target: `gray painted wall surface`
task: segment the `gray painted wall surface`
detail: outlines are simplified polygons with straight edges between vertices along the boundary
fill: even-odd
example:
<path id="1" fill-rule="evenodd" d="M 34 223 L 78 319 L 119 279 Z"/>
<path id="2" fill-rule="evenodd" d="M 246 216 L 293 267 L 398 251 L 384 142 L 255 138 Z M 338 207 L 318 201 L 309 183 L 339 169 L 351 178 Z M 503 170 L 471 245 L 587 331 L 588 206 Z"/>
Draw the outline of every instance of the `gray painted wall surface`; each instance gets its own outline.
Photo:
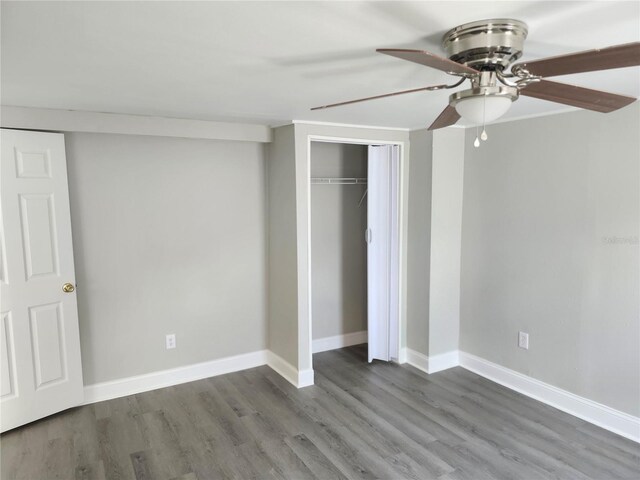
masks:
<path id="1" fill-rule="evenodd" d="M 367 185 L 323 185 L 311 184 L 311 251 L 312 297 L 312 334 L 314 339 L 346 334 L 367 329 L 367 250 L 363 235 L 367 225 L 367 205 L 366 196 L 360 208 L 358 203 L 365 191 Z M 313 142 L 311 146 L 311 162 L 310 171 L 312 177 L 367 177 L 367 146 L 319 142 Z"/>
<path id="2" fill-rule="evenodd" d="M 461 349 L 579 395 L 636 416 L 640 415 L 640 386 L 639 245 L 640 110 L 637 104 L 606 115 L 585 111 L 495 125 L 488 128 L 489 140 L 478 149 L 468 148 L 465 165 L 461 294 Z M 530 334 L 530 350 L 517 348 L 517 333 L 521 330 Z M 466 141 L 471 146 L 476 130 L 468 130 Z"/>
<path id="3" fill-rule="evenodd" d="M 459 349 L 460 327 L 460 270 L 464 171 L 465 153 L 465 130 L 456 128 L 434 130 L 433 137 L 432 170 L 430 280 L 429 313 L 429 356 L 455 351 Z"/>
<path id="4" fill-rule="evenodd" d="M 268 287 L 269 295 L 269 348 L 275 353 L 295 367 L 298 365 L 298 305 L 296 203 L 295 149 L 294 126 L 290 125 L 274 129 L 273 143 L 268 145 L 268 221 L 269 283 Z"/>
<path id="5" fill-rule="evenodd" d="M 267 347 L 265 172 L 264 148 L 261 144 L 124 135 L 74 133 L 65 135 L 66 142 L 84 377 L 86 385 L 259 350 Z M 165 335 L 169 332 L 177 335 L 177 349 L 165 350 Z"/>
<path id="6" fill-rule="evenodd" d="M 429 330 L 430 253 L 431 231 L 431 185 L 432 163 L 432 133 L 425 129 L 410 132 L 411 155 L 409 181 L 408 229 L 407 302 L 407 347 L 426 355 L 428 354 Z"/>

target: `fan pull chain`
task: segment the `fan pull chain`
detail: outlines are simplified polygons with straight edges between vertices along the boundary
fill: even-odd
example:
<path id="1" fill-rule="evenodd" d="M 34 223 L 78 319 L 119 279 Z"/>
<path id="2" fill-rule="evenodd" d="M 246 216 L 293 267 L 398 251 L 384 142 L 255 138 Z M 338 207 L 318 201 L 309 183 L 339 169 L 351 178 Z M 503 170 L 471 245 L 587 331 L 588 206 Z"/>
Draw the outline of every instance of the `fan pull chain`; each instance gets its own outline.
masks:
<path id="1" fill-rule="evenodd" d="M 474 147 L 478 148 L 480 146 L 480 142 L 478 136 L 478 125 L 476 128 L 476 137 L 474 143 L 473 142 Z"/>

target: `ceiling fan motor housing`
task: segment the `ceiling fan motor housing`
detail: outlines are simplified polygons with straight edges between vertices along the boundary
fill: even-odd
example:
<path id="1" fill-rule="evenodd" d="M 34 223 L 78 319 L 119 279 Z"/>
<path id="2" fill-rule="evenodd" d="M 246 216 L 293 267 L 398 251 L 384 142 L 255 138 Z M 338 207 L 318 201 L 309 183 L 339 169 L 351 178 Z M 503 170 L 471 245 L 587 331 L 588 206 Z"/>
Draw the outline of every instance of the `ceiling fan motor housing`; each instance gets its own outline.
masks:
<path id="1" fill-rule="evenodd" d="M 444 35 L 442 45 L 450 60 L 481 71 L 492 70 L 505 70 L 509 65 L 522 56 L 524 42 L 527 36 L 528 30 L 526 23 L 512 19 L 492 19 L 472 22 L 455 27 Z"/>

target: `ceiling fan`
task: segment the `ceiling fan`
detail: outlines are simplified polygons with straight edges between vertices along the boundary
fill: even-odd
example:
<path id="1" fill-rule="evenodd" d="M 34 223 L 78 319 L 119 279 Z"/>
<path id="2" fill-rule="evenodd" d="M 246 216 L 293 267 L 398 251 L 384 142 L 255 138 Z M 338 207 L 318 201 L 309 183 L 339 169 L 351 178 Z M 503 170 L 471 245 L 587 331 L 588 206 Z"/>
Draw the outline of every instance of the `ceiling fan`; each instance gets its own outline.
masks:
<path id="1" fill-rule="evenodd" d="M 522 95 L 605 113 L 616 110 L 634 102 L 636 98 L 545 80 L 545 77 L 619 68 L 640 65 L 640 42 L 626 44 L 553 57 L 510 65 L 522 56 L 524 43 L 528 32 L 527 25 L 521 21 L 510 19 L 493 19 L 467 23 L 453 28 L 444 35 L 442 45 L 449 58 L 441 57 L 427 51 L 404 49 L 377 49 L 378 52 L 440 70 L 460 78 L 455 83 L 423 87 L 316 107 L 310 110 L 318 110 L 414 92 L 457 88 L 467 80 L 471 81 L 471 88 L 453 93 L 449 98 L 449 104 L 432 123 L 428 130 L 433 130 L 453 125 L 462 117 L 475 123 L 483 125 L 504 115 L 515 101 Z M 484 130 L 482 138 L 487 139 Z"/>

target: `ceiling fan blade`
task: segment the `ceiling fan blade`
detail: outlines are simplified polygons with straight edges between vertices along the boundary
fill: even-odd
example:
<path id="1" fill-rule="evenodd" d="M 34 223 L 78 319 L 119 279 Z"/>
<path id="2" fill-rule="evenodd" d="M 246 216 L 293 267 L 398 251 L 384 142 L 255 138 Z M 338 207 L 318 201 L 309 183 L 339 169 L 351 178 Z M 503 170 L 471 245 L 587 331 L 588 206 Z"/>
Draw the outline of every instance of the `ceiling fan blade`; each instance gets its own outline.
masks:
<path id="1" fill-rule="evenodd" d="M 470 67 L 436 55 L 427 51 L 404 49 L 376 49 L 377 52 L 385 54 L 433 68 L 449 73 L 456 74 L 469 74 L 474 75 L 480 72 Z"/>
<path id="2" fill-rule="evenodd" d="M 446 127 L 454 124 L 461 118 L 455 108 L 448 105 L 440 114 L 428 129 L 429 131 Z"/>
<path id="3" fill-rule="evenodd" d="M 512 71 L 517 70 L 526 70 L 533 75 L 545 77 L 620 68 L 640 65 L 640 41 L 601 49 L 597 49 L 517 64 L 512 67 Z"/>
<path id="4" fill-rule="evenodd" d="M 635 101 L 635 98 L 577 86 L 545 80 L 530 84 L 521 90 L 519 94 L 540 99 L 605 113 L 617 110 Z"/>
<path id="5" fill-rule="evenodd" d="M 407 90 L 401 91 L 385 94 L 369 97 L 353 100 L 336 103 L 322 106 L 311 108 L 311 110 L 318 110 L 340 106 L 356 103 L 377 99 L 399 95 L 407 94 L 422 91 L 436 90 L 441 89 L 447 87 L 447 85 L 434 85 L 430 86 Z"/>

